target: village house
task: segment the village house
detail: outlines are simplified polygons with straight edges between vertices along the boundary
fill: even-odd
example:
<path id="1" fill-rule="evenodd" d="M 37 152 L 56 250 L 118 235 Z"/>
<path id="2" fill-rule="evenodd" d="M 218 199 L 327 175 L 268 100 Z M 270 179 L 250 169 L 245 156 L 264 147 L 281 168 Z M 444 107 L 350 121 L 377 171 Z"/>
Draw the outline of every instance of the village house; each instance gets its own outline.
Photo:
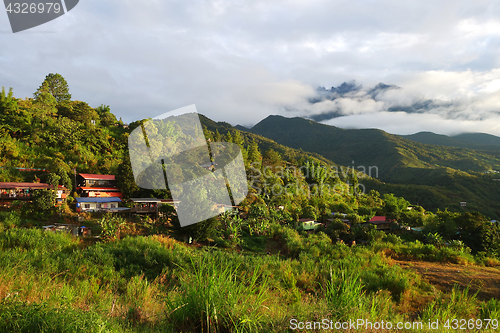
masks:
<path id="1" fill-rule="evenodd" d="M 323 225 L 320 223 L 316 222 L 316 220 L 309 218 L 302 218 L 298 220 L 300 226 L 306 231 L 313 231 L 317 229 L 320 225 Z"/>
<path id="2" fill-rule="evenodd" d="M 31 201 L 34 191 L 39 190 L 54 190 L 54 186 L 44 183 L 11 182 L 0 182 L 0 199 L 3 203 L 7 203 L 12 202 L 16 200 L 27 201 Z M 67 189 L 62 185 L 58 185 L 56 192 L 56 206 L 64 203 L 67 197 Z"/>
<path id="3" fill-rule="evenodd" d="M 77 203 L 76 206 L 78 212 L 111 212 L 117 210 L 119 201 L 121 203 L 121 199 L 117 197 L 80 197 L 75 199 Z"/>
<path id="4" fill-rule="evenodd" d="M 381 230 L 387 232 L 391 230 L 391 225 L 393 221 L 385 216 L 375 216 L 367 222 L 364 224 L 370 224 L 375 225 L 377 230 Z"/>
<path id="5" fill-rule="evenodd" d="M 122 198 L 122 194 L 120 190 L 116 185 L 115 175 L 102 175 L 81 173 L 76 176 L 76 189 L 78 194 L 82 197 L 115 197 Z"/>

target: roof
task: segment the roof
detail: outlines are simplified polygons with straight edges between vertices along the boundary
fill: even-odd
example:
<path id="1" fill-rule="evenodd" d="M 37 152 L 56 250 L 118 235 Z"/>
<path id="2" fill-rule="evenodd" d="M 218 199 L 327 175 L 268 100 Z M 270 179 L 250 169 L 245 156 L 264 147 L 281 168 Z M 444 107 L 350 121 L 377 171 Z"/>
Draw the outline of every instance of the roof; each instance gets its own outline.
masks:
<path id="1" fill-rule="evenodd" d="M 81 198 L 82 197 L 74 199 L 78 202 L 95 202 L 100 203 L 117 202 L 121 202 L 121 199 L 117 197 L 85 197 Z"/>
<path id="2" fill-rule="evenodd" d="M 375 225 L 391 224 L 391 221 L 387 221 L 383 220 L 385 221 L 369 221 L 364 223 L 369 223 Z"/>
<path id="3" fill-rule="evenodd" d="M 152 198 L 130 198 L 130 200 L 128 201 L 143 203 L 160 203 L 161 201 L 160 199 Z"/>
<path id="4" fill-rule="evenodd" d="M 115 180 L 115 175 L 103 175 L 93 174 L 79 173 L 79 175 L 85 179 L 104 180 Z"/>
<path id="5" fill-rule="evenodd" d="M 52 185 L 44 183 L 39 183 L 17 182 L 0 182 L 0 189 L 52 189 L 53 187 Z M 58 185 L 58 189 L 63 189 L 66 188 L 62 185 Z"/>
<path id="6" fill-rule="evenodd" d="M 130 208 L 124 207 L 116 207 L 114 208 L 108 208 L 107 210 L 111 212 L 120 212 L 132 210 Z"/>
<path id="7" fill-rule="evenodd" d="M 78 187 L 78 189 L 80 189 L 88 191 L 119 191 L 121 190 L 115 187 Z"/>
<path id="8" fill-rule="evenodd" d="M 310 218 L 303 218 L 299 219 L 299 222 L 303 223 L 306 222 L 316 222 L 314 219 Z"/>
<path id="9" fill-rule="evenodd" d="M 161 203 L 168 204 L 173 204 L 180 203 L 180 200 L 168 199 L 160 199 Z"/>
<path id="10" fill-rule="evenodd" d="M 387 221 L 387 220 L 386 216 L 374 216 L 373 218 L 368 221 L 369 222 L 389 222 L 391 221 Z"/>

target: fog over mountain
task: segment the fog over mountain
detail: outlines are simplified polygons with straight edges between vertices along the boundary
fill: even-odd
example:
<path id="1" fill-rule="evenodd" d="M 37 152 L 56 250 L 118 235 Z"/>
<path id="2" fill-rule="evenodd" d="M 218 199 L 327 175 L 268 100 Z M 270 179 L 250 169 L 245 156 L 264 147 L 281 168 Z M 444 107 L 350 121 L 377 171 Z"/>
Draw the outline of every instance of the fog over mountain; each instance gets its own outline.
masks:
<path id="1" fill-rule="evenodd" d="M 475 96 L 451 96 L 454 98 L 446 98 L 442 96 L 431 97 L 394 85 L 385 84 L 381 82 L 373 86 L 365 86 L 354 81 L 349 81 L 330 88 L 318 87 L 315 92 L 314 96 L 308 98 L 306 103 L 295 107 L 291 106 L 286 109 L 290 115 L 305 117 L 320 122 L 345 128 L 379 128 L 395 134 L 410 134 L 422 131 L 431 131 L 444 134 L 456 134 L 466 132 L 487 132 L 500 135 L 500 107 L 497 103 L 498 92 L 479 91 Z"/>

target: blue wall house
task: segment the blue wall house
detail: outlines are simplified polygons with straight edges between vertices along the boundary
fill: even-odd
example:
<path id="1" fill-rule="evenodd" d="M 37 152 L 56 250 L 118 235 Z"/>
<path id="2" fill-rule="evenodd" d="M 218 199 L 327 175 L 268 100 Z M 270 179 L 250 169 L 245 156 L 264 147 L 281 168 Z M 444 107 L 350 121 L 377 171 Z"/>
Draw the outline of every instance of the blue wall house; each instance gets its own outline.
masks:
<path id="1" fill-rule="evenodd" d="M 75 198 L 77 202 L 76 206 L 77 208 L 77 212 L 103 212 L 115 210 L 118 206 L 118 203 L 121 202 L 121 199 L 117 197 L 104 197 L 100 198 L 96 197 L 78 197 L 80 198 Z"/>

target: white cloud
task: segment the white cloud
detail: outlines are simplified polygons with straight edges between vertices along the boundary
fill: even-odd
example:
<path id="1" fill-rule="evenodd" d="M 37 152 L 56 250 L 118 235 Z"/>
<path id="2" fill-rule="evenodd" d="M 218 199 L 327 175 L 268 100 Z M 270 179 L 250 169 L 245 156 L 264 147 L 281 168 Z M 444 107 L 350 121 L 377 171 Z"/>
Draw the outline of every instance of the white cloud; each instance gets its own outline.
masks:
<path id="1" fill-rule="evenodd" d="M 252 125 L 269 114 L 309 116 L 339 110 L 345 114 L 378 113 L 394 106 L 409 106 L 416 102 L 428 99 L 438 99 L 452 103 L 451 107 L 440 106 L 431 111 L 446 117 L 460 117 L 470 119 L 492 118 L 499 109 L 500 68 L 497 52 L 500 41 L 500 7 L 491 1 L 446 0 L 437 2 L 401 1 L 390 0 L 354 2 L 318 0 L 312 1 L 217 0 L 169 1 L 110 1 L 87 0 L 81 2 L 68 14 L 44 26 L 34 29 L 33 33 L 3 34 L 0 52 L 0 86 L 13 87 L 17 97 L 31 96 L 49 72 L 60 72 L 67 80 L 74 98 L 87 101 L 93 106 L 109 104 L 113 112 L 126 121 L 157 115 L 186 105 L 196 104 L 200 112 L 216 120 Z M 310 105 L 307 101 L 318 85 L 330 87 L 353 79 L 368 88 L 379 82 L 398 85 L 404 89 L 383 92 L 374 100 L 360 94 Z M 0 16 L 0 30 L 8 30 L 7 15 Z M 49 29 L 57 31 L 53 33 L 38 33 Z"/>
<path id="2" fill-rule="evenodd" d="M 423 131 L 429 131 L 440 134 L 450 135 L 454 135 L 466 132 L 473 132 L 488 133 L 500 136 L 500 116 L 496 116 L 494 119 L 478 121 L 446 119 L 436 114 L 410 114 L 402 112 L 379 112 L 377 113 L 353 115 L 329 120 L 324 122 L 329 125 L 347 129 L 358 128 L 376 128 L 384 130 L 389 133 L 401 135 L 412 134 Z"/>

